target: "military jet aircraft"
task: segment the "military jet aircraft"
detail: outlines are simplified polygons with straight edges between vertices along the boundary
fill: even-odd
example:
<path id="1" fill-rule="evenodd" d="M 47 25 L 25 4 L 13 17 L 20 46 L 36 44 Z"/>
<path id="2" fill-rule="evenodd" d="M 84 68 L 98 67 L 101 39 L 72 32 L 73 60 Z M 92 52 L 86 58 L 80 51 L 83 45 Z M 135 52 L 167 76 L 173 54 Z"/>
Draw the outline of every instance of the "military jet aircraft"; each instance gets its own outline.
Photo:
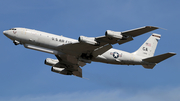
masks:
<path id="1" fill-rule="evenodd" d="M 146 26 L 144 27 L 138 28 L 126 31 L 118 32 L 107 30 L 103 36 L 96 37 L 92 37 L 80 36 L 77 40 L 65 37 L 44 32 L 26 28 L 12 28 L 8 30 L 3 31 L 3 34 L 13 41 L 14 45 L 20 45 L 18 44 L 24 45 L 25 48 L 27 48 L 48 53 L 53 54 L 57 57 L 57 59 L 53 59 L 49 58 L 45 59 L 45 64 L 51 66 L 52 66 L 51 71 L 54 72 L 66 75 L 72 75 L 80 77 L 82 77 L 82 71 L 81 67 L 85 66 L 87 63 L 91 63 L 92 61 L 97 62 L 101 62 L 110 64 L 125 65 L 142 65 L 144 68 L 151 69 L 158 63 L 174 55 L 176 55 L 176 53 L 171 53 L 171 52 L 155 56 L 154 55 L 157 44 L 161 37 L 161 35 L 153 33 L 142 45 L 139 49 L 132 53 L 131 53 L 116 49 L 113 49 L 112 46 L 113 45 L 118 43 L 120 45 L 127 42 L 132 41 L 134 37 L 138 36 L 151 31 L 152 31 L 159 28 L 157 27 L 150 26 Z"/>

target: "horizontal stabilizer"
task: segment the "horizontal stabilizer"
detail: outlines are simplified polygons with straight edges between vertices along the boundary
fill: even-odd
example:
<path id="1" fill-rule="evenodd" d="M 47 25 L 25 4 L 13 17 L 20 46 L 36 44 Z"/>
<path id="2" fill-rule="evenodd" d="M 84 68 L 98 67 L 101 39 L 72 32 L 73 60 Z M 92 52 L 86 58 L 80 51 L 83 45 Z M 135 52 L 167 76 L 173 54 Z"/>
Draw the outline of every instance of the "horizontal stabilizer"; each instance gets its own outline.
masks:
<path id="1" fill-rule="evenodd" d="M 143 60 L 143 61 L 151 63 L 158 63 L 162 61 L 175 55 L 177 54 L 175 53 L 167 53 L 163 54 L 156 56 L 144 59 Z"/>

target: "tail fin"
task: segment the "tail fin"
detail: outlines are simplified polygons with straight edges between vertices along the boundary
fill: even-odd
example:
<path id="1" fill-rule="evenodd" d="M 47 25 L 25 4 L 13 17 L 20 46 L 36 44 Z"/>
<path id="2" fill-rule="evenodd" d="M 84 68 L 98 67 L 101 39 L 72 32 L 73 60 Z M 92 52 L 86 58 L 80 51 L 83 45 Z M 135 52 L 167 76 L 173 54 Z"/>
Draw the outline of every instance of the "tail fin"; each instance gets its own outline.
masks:
<path id="1" fill-rule="evenodd" d="M 154 56 L 155 51 L 159 40 L 160 40 L 161 35 L 159 34 L 155 34 L 153 33 L 144 43 L 138 50 L 133 53 L 139 56 L 141 56 L 145 58 Z"/>

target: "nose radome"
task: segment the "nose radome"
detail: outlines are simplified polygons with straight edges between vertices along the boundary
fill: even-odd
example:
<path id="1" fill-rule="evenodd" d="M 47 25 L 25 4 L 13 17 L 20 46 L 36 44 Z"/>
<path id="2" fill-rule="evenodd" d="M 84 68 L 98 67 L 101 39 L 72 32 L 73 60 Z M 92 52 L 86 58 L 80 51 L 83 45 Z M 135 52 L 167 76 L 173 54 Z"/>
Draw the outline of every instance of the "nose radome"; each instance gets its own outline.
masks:
<path id="1" fill-rule="evenodd" d="M 3 34 L 6 35 L 7 33 L 6 32 L 8 31 L 3 31 Z"/>
<path id="2" fill-rule="evenodd" d="M 4 30 L 6 31 L 3 31 L 3 34 L 7 36 L 9 34 L 8 30 Z"/>

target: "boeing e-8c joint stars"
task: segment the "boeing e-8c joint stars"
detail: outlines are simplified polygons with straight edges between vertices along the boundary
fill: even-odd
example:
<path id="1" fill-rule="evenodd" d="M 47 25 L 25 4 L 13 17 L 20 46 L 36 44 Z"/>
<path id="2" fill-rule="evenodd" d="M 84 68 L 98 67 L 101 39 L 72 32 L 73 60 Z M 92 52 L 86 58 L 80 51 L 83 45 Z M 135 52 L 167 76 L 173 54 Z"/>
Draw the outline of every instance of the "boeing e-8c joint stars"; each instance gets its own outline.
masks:
<path id="1" fill-rule="evenodd" d="M 86 65 L 86 63 L 91 63 L 92 61 L 97 62 L 101 62 L 110 64 L 129 65 L 141 65 L 145 68 L 151 69 L 158 63 L 176 54 L 177 53 L 166 53 L 161 55 L 155 56 L 154 55 L 154 54 L 157 44 L 161 37 L 161 35 L 157 34 L 152 34 L 138 50 L 132 53 L 130 53 L 112 48 L 112 45 L 117 43 L 120 45 L 122 44 L 133 40 L 133 37 L 135 37 L 154 30 L 159 28 L 151 26 L 150 26 L 147 26 L 135 29 L 121 32 L 117 32 L 109 30 L 106 31 L 104 36 L 96 37 L 90 37 L 80 36 L 78 40 L 73 39 L 62 36 L 52 34 L 35 30 L 24 28 L 14 28 L 7 30 L 3 31 L 3 34 L 13 41 L 14 44 L 17 45 L 22 44 L 26 48 L 27 48 L 53 54 L 57 57 L 57 60 L 49 58 L 45 59 L 45 64 L 51 66 L 52 66 L 51 71 L 62 74 L 67 75 L 74 75 L 80 77 L 82 77 L 82 69 L 79 67 L 82 67 Z"/>

